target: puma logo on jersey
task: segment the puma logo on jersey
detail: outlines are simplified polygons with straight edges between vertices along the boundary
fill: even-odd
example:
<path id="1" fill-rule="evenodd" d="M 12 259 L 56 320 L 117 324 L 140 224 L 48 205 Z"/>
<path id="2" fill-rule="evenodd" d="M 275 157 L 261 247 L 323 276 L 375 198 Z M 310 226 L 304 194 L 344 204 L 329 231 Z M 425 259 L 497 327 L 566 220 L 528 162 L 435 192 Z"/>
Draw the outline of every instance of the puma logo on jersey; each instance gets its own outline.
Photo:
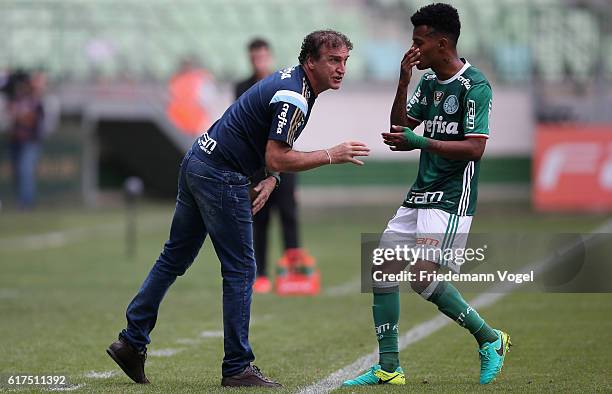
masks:
<path id="1" fill-rule="evenodd" d="M 459 126 L 458 122 L 448 122 L 444 121 L 442 116 L 435 116 L 433 120 L 428 120 L 424 122 L 426 132 L 430 134 L 433 137 L 436 133 L 441 134 L 458 134 L 458 130 Z"/>
<path id="2" fill-rule="evenodd" d="M 279 71 L 281 74 L 281 80 L 283 80 L 287 78 L 291 78 L 291 72 L 296 68 L 294 67 L 288 67 L 290 68 L 286 68 Z"/>

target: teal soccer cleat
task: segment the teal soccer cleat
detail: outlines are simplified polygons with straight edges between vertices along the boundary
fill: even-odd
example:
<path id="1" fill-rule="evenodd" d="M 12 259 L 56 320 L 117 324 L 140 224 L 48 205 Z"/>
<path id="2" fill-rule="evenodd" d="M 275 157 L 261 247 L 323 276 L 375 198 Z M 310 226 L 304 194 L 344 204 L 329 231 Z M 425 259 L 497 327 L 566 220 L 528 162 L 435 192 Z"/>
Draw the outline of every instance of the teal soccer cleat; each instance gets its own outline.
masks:
<path id="1" fill-rule="evenodd" d="M 498 335 L 498 339 L 491 343 L 484 344 L 479 350 L 479 354 L 481 362 L 480 377 L 480 384 L 487 384 L 494 380 L 501 371 L 504 361 L 506 355 L 512 345 L 508 334 L 499 330 L 494 330 Z"/>
<path id="2" fill-rule="evenodd" d="M 372 367 L 365 373 L 353 379 L 345 381 L 342 385 L 343 387 L 350 386 L 373 385 L 384 384 L 401 385 L 405 385 L 405 377 L 404 372 L 400 366 L 393 372 L 387 372 L 381 369 L 380 365 L 377 364 Z"/>

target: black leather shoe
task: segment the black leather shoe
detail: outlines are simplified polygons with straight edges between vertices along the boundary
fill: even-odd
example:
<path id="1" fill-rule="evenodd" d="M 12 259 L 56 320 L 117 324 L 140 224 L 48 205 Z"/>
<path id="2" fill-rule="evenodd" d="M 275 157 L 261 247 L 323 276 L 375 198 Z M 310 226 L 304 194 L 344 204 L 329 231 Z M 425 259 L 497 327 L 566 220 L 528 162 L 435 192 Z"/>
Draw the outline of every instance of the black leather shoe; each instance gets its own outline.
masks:
<path id="1" fill-rule="evenodd" d="M 120 336 L 118 340 L 114 342 L 107 348 L 106 352 L 133 381 L 140 384 L 146 384 L 150 382 L 146 377 L 144 371 L 144 365 L 146 358 L 146 351 L 139 351 L 131 345 L 124 339 Z"/>
<path id="2" fill-rule="evenodd" d="M 241 373 L 231 376 L 222 378 L 221 385 L 227 387 L 259 386 L 273 388 L 282 388 L 281 384 L 270 379 L 263 375 L 259 368 L 253 365 L 249 365 Z"/>

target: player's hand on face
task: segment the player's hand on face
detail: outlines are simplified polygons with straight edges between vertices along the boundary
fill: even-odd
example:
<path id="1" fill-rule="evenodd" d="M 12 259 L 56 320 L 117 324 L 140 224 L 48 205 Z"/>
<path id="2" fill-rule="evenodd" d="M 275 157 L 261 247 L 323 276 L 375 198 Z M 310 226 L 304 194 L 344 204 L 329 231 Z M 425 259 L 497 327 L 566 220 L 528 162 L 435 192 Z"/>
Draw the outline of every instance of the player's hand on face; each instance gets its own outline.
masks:
<path id="1" fill-rule="evenodd" d="M 420 50 L 412 46 L 404 55 L 401 62 L 400 73 L 400 83 L 403 84 L 408 85 L 411 79 L 413 67 L 419 64 L 420 54 Z"/>
<path id="2" fill-rule="evenodd" d="M 346 163 L 350 162 L 359 165 L 365 164 L 360 160 L 354 158 L 357 157 L 369 156 L 370 150 L 365 143 L 354 141 L 347 141 L 333 147 L 328 150 L 331 160 L 331 164 L 339 164 Z"/>
<path id="3" fill-rule="evenodd" d="M 260 182 L 253 188 L 253 192 L 255 192 L 255 196 L 252 202 L 252 212 L 254 216 L 265 204 L 276 186 L 276 179 L 273 177 L 268 177 Z"/>
<path id="4" fill-rule="evenodd" d="M 410 151 L 416 149 L 417 147 L 410 144 L 410 143 L 406 138 L 404 134 L 404 128 L 400 126 L 392 126 L 391 131 L 387 133 L 385 132 L 381 133 L 384 143 L 389 146 L 391 151 Z"/>

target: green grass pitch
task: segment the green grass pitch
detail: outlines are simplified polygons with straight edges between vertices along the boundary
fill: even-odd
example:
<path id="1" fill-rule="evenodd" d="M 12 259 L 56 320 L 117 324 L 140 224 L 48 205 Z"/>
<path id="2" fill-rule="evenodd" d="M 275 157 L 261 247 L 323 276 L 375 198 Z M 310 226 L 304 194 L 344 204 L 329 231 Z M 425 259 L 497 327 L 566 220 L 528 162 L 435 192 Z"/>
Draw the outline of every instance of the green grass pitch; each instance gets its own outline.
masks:
<path id="1" fill-rule="evenodd" d="M 0 217 L 0 374 L 66 374 L 73 385 L 80 384 L 78 392 L 228 392 L 220 388 L 220 364 L 222 359 L 220 266 L 208 240 L 188 274 L 178 279 L 162 305 L 146 369 L 152 384 L 145 387 L 131 383 L 104 352 L 125 322 L 125 308 L 158 255 L 169 229 L 173 205 L 148 205 L 140 210 L 137 258 L 130 259 L 125 256 L 123 211 L 115 208 L 92 212 L 73 210 L 29 214 L 3 213 Z M 509 331 L 514 344 L 500 378 L 487 388 L 477 385 L 479 366 L 475 342 L 466 331 L 452 323 L 401 352 L 401 362 L 407 374 L 406 387 L 373 387 L 349 391 L 365 392 L 582 391 L 612 391 L 612 294 L 555 294 L 515 293 L 479 311 L 494 326 Z M 348 286 L 349 292 L 323 293 L 316 297 L 278 297 L 274 295 L 255 295 L 252 310 L 251 342 L 257 358 L 256 363 L 267 374 L 283 383 L 288 393 L 315 382 L 375 349 L 376 343 L 371 320 L 371 297 Z M 322 273 L 323 289 L 342 287 L 346 283 L 355 283 L 359 274 L 360 232 L 381 232 L 396 206 L 335 209 L 303 209 L 302 242 L 317 259 Z M 531 231 L 588 232 L 606 219 L 600 216 L 563 216 L 535 215 L 523 206 L 482 206 L 473 223 L 473 231 Z M 437 315 L 436 308 L 413 294 L 402 294 L 401 333 Z M 279 257 L 279 238 L 277 227 L 272 229 L 272 257 Z M 90 377 L 92 372 L 100 373 L 114 371 L 109 378 Z"/>

